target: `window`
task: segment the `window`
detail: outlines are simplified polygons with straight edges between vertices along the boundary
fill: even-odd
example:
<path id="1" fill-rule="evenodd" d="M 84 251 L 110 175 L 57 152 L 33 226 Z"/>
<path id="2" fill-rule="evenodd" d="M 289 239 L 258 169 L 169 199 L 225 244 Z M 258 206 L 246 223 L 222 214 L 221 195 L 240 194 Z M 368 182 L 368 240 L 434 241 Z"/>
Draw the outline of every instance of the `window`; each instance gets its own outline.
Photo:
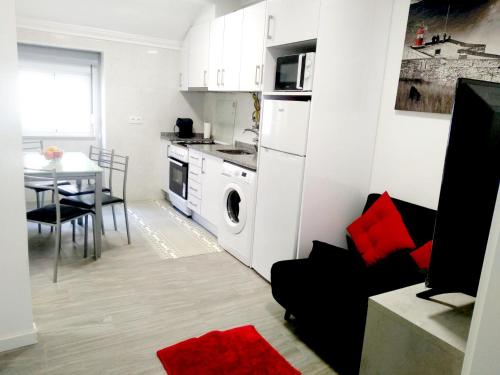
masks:
<path id="1" fill-rule="evenodd" d="M 19 44 L 19 103 L 22 127 L 24 136 L 56 136 L 89 137 L 95 136 L 99 124 L 98 85 L 99 62 L 100 58 L 98 53 L 62 49 Z"/>

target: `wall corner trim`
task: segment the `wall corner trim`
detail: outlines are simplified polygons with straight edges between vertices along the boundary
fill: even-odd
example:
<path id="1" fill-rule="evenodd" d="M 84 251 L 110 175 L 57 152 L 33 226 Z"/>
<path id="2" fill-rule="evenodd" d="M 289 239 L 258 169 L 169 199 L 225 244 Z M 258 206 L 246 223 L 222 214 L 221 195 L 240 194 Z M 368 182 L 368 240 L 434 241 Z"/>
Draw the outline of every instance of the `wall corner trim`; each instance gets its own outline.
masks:
<path id="1" fill-rule="evenodd" d="M 17 17 L 17 29 L 22 29 L 56 33 L 101 40 L 117 42 L 133 44 L 157 48 L 176 50 L 180 50 L 182 45 L 182 41 L 177 41 L 161 38 L 127 33 L 116 31 L 85 26 L 70 24 L 55 22 L 31 18 Z"/>
<path id="2" fill-rule="evenodd" d="M 33 327 L 31 330 L 19 333 L 15 335 L 6 337 L 0 337 L 0 352 L 11 350 L 26 346 L 31 345 L 38 343 L 38 339 L 37 336 L 38 330 L 35 323 L 33 323 Z"/>

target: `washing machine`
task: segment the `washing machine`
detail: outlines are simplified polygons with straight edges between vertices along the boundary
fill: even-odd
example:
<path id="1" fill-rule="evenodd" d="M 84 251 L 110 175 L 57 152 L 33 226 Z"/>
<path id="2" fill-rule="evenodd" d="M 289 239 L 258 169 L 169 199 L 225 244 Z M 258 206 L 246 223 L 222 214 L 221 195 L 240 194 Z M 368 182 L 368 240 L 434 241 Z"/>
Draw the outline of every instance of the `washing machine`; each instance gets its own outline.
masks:
<path id="1" fill-rule="evenodd" d="M 225 162 L 223 166 L 222 176 L 223 182 L 222 216 L 218 230 L 218 241 L 219 245 L 247 266 L 251 266 L 256 200 L 256 172 Z"/>

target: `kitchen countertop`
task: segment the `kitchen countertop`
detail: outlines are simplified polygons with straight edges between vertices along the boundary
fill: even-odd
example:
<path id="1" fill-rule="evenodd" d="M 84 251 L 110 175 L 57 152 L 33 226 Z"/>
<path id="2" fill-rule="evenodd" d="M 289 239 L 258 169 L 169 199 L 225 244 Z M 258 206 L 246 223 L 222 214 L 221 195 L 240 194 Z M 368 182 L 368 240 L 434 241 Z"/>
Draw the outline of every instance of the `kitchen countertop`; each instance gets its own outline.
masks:
<path id="1" fill-rule="evenodd" d="M 162 139 L 165 139 L 174 142 L 180 142 L 188 140 L 203 140 L 204 138 L 204 134 L 202 133 L 194 133 L 194 136 L 191 138 L 180 138 L 177 136 L 172 132 L 161 132 L 160 135 Z"/>
<path id="2" fill-rule="evenodd" d="M 225 162 L 229 162 L 248 169 L 255 171 L 257 170 L 257 154 L 253 145 L 236 141 L 235 145 L 213 144 L 187 144 L 186 147 L 223 159 Z M 203 140 L 204 133 L 195 133 L 193 137 L 188 139 L 178 137 L 172 132 L 161 132 L 161 138 L 168 140 L 174 143 L 181 142 L 188 140 Z M 252 153 L 251 155 L 235 155 L 223 153 L 218 151 L 224 149 L 242 149 Z"/>
<path id="3" fill-rule="evenodd" d="M 242 143 L 237 142 L 235 146 L 231 145 L 211 144 L 201 144 L 187 145 L 188 148 L 196 150 L 222 159 L 226 162 L 229 162 L 248 169 L 255 171 L 257 170 L 257 154 L 253 148 L 253 146 L 248 146 Z M 223 153 L 217 150 L 230 149 L 236 149 L 243 149 L 253 153 L 249 155 L 235 155 Z"/>

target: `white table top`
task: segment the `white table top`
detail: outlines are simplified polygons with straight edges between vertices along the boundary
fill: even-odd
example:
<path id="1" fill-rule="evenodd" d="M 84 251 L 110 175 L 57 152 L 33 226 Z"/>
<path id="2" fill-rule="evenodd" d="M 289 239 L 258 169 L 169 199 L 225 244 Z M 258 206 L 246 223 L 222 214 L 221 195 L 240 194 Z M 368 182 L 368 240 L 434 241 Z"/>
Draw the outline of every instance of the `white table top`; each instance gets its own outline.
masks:
<path id="1" fill-rule="evenodd" d="M 74 175 L 78 176 L 84 174 L 94 174 L 102 172 L 102 168 L 98 166 L 96 162 L 90 160 L 88 156 L 80 152 L 65 152 L 60 160 L 48 160 L 41 154 L 37 152 L 26 152 L 24 155 L 24 169 L 47 170 L 49 171 L 55 169 L 57 175 Z"/>

